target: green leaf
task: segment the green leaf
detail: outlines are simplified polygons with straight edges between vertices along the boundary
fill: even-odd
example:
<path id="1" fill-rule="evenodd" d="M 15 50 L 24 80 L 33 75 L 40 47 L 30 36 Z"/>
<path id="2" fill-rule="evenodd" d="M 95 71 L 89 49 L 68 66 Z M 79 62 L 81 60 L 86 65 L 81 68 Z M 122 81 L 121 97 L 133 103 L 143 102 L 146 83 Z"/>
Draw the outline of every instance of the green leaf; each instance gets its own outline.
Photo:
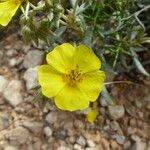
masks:
<path id="1" fill-rule="evenodd" d="M 93 32 L 92 27 L 88 27 L 84 36 L 83 40 L 83 44 L 84 44 L 91 48 L 92 46 L 92 42 Z"/>
<path id="2" fill-rule="evenodd" d="M 113 101 L 110 95 L 109 96 L 109 92 L 107 90 L 106 86 L 103 86 L 102 95 L 106 100 L 106 101 L 108 105 L 113 105 Z"/>
<path id="3" fill-rule="evenodd" d="M 48 39 L 49 43 L 53 43 L 51 44 L 55 43 L 55 42 L 66 30 L 66 26 L 62 26 L 64 27 L 61 27 L 54 32 L 52 36 L 51 34 Z"/>
<path id="4" fill-rule="evenodd" d="M 149 76 L 149 73 L 145 70 L 143 66 L 139 60 L 137 55 L 136 52 L 133 51 L 133 49 L 130 49 L 133 56 L 133 59 L 136 66 L 139 72 L 143 74 L 144 75 Z"/>
<path id="5" fill-rule="evenodd" d="M 85 4 L 84 2 L 80 7 L 79 5 L 79 8 L 77 10 L 77 14 L 80 14 L 81 13 L 86 9 Z"/>

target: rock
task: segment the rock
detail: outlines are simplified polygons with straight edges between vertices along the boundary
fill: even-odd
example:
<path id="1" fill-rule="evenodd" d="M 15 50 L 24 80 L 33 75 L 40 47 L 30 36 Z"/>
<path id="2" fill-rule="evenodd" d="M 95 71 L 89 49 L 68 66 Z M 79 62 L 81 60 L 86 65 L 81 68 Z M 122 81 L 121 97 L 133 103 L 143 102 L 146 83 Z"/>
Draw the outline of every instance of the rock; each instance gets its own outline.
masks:
<path id="1" fill-rule="evenodd" d="M 101 140 L 101 144 L 102 144 L 104 150 L 110 150 L 110 144 L 106 139 L 102 138 Z"/>
<path id="2" fill-rule="evenodd" d="M 122 106 L 117 105 L 113 106 L 109 106 L 108 109 L 110 117 L 115 120 L 119 119 L 123 117 L 125 113 L 124 107 Z"/>
<path id="3" fill-rule="evenodd" d="M 4 136 L 10 141 L 11 145 L 16 146 L 17 146 L 27 143 L 30 139 L 30 134 L 28 130 L 22 127 L 19 127 L 15 128 L 7 132 L 8 133 Z"/>
<path id="4" fill-rule="evenodd" d="M 9 82 L 5 79 L 6 78 L 0 75 L 0 92 L 3 92 L 6 87 L 8 83 Z"/>
<path id="5" fill-rule="evenodd" d="M 73 144 L 75 145 L 73 146 L 74 150 L 83 150 L 81 146 L 77 144 Z"/>
<path id="6" fill-rule="evenodd" d="M 21 82 L 17 80 L 12 80 L 12 82 L 11 80 L 6 88 L 5 87 L 4 93 L 4 97 L 8 103 L 14 107 L 21 103 L 23 100 L 21 93 L 22 85 L 21 87 Z"/>
<path id="7" fill-rule="evenodd" d="M 124 150 L 129 150 L 130 146 L 131 146 L 131 142 L 130 141 L 126 141 L 123 146 Z"/>
<path id="8" fill-rule="evenodd" d="M 15 67 L 13 66 L 17 65 L 17 61 L 16 58 L 11 58 L 9 61 L 9 66 L 11 67 Z"/>
<path id="9" fill-rule="evenodd" d="M 99 112 L 100 110 L 100 114 L 105 115 L 106 111 L 104 107 L 100 107 Z"/>
<path id="10" fill-rule="evenodd" d="M 82 145 L 80 146 L 85 146 L 86 145 L 86 141 L 84 137 L 83 136 L 79 136 L 81 137 L 77 138 L 77 141 L 76 139 L 77 144 Z"/>
<path id="11" fill-rule="evenodd" d="M 93 147 L 88 147 L 84 150 L 97 150 Z"/>
<path id="12" fill-rule="evenodd" d="M 139 136 L 135 134 L 134 133 L 131 137 L 132 140 L 136 142 L 140 142 L 141 140 Z"/>
<path id="13" fill-rule="evenodd" d="M 123 145 L 125 142 L 125 137 L 122 135 L 117 135 L 116 138 L 117 143 L 121 145 Z"/>
<path id="14" fill-rule="evenodd" d="M 75 112 L 75 114 L 80 115 L 87 115 L 88 113 L 91 109 L 90 107 L 88 108 L 87 108 L 84 110 L 79 110 Z"/>
<path id="15" fill-rule="evenodd" d="M 16 51 L 13 49 L 9 49 L 6 53 L 6 54 L 8 57 L 12 57 L 12 56 L 16 55 Z"/>
<path id="16" fill-rule="evenodd" d="M 70 121 L 65 122 L 64 127 L 62 127 L 66 130 L 74 128 L 73 127 L 73 122 L 69 120 Z"/>
<path id="17" fill-rule="evenodd" d="M 61 146 L 56 149 L 58 150 L 71 150 L 71 149 L 65 146 Z"/>
<path id="18" fill-rule="evenodd" d="M 62 140 L 65 140 L 66 136 L 66 131 L 62 130 L 59 132 L 58 131 L 57 137 Z"/>
<path id="19" fill-rule="evenodd" d="M 44 127 L 43 131 L 46 136 L 49 137 L 52 135 L 53 131 L 50 127 L 46 126 L 48 127 Z"/>
<path id="20" fill-rule="evenodd" d="M 74 122 L 74 127 L 78 129 L 84 129 L 85 125 L 81 120 L 76 119 Z"/>
<path id="21" fill-rule="evenodd" d="M 150 150 L 150 140 L 147 145 L 147 149 L 145 150 Z"/>
<path id="22" fill-rule="evenodd" d="M 7 146 L 3 149 L 6 150 L 18 150 L 18 148 L 13 146 Z"/>
<path id="23" fill-rule="evenodd" d="M 71 136 L 70 138 L 69 136 L 69 142 L 72 144 L 74 144 L 76 140 L 75 137 Z"/>
<path id="24" fill-rule="evenodd" d="M 146 150 L 146 143 L 139 141 L 135 142 L 135 143 L 131 148 L 131 150 Z"/>
<path id="25" fill-rule="evenodd" d="M 127 129 L 127 133 L 130 135 L 136 133 L 137 132 L 137 128 L 129 127 Z"/>
<path id="26" fill-rule="evenodd" d="M 121 150 L 121 147 L 117 144 L 118 143 L 112 140 L 110 141 L 112 150 Z"/>
<path id="27" fill-rule="evenodd" d="M 100 101 L 101 106 L 105 107 L 109 105 L 108 104 L 104 97 L 102 96 L 101 96 L 99 101 Z"/>
<path id="28" fill-rule="evenodd" d="M 120 127 L 118 123 L 119 122 L 114 121 L 110 123 L 110 126 L 113 131 L 117 131 Z"/>
<path id="29" fill-rule="evenodd" d="M 57 112 L 51 112 L 47 114 L 45 120 L 50 124 L 54 124 L 57 120 Z"/>
<path id="30" fill-rule="evenodd" d="M 26 70 L 28 71 L 25 72 L 23 77 L 26 82 L 27 91 L 28 90 L 30 90 L 38 84 L 37 74 L 38 68 L 39 67 L 34 67 L 36 68 L 30 68 Z"/>
<path id="31" fill-rule="evenodd" d="M 42 51 L 36 50 L 33 50 L 29 51 L 25 57 L 23 62 L 23 66 L 26 68 L 32 68 L 37 66 L 41 64 L 42 64 L 44 57 L 44 53 Z"/>
<path id="32" fill-rule="evenodd" d="M 10 115 L 6 113 L 3 113 L 1 117 L 0 115 L 0 125 L 2 120 L 3 129 L 4 128 L 8 128 L 9 127 L 11 122 L 12 122 L 12 119 Z"/>
<path id="33" fill-rule="evenodd" d="M 136 120 L 137 119 L 133 118 L 131 119 L 130 120 L 130 126 L 135 127 L 136 127 L 137 123 L 136 124 Z"/>
<path id="34" fill-rule="evenodd" d="M 23 127 L 27 128 L 28 130 L 34 133 L 41 133 L 42 131 L 43 123 L 41 122 L 31 122 L 25 121 L 27 122 L 23 122 Z"/>
<path id="35" fill-rule="evenodd" d="M 91 140 L 89 140 L 91 139 L 87 140 L 87 145 L 90 147 L 95 147 L 95 143 Z"/>

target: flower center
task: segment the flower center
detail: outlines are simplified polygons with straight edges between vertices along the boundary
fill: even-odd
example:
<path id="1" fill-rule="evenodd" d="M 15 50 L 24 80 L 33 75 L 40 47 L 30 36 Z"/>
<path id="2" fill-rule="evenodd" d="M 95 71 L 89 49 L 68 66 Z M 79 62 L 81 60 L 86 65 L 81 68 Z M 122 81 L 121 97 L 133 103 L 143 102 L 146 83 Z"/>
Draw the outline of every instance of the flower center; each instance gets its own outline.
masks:
<path id="1" fill-rule="evenodd" d="M 70 86 L 74 86 L 79 82 L 82 80 L 82 73 L 78 66 L 76 68 L 72 69 L 69 70 L 67 74 L 63 75 L 63 81 L 65 82 Z"/>

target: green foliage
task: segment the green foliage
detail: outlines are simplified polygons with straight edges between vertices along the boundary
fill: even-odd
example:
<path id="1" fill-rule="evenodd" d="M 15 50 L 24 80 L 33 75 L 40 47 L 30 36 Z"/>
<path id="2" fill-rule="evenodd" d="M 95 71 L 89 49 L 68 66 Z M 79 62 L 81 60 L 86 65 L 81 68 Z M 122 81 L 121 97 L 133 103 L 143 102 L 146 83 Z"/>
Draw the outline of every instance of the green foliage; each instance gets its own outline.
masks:
<path id="1" fill-rule="evenodd" d="M 20 22 L 22 26 L 22 31 L 24 38 L 26 42 L 30 42 L 32 40 L 37 46 L 41 40 L 46 50 L 58 43 L 61 43 L 66 41 L 76 43 L 83 43 L 92 48 L 95 52 L 100 58 L 103 62 L 103 69 L 107 72 L 119 73 L 122 72 L 131 72 L 132 68 L 136 67 L 139 72 L 149 77 L 149 73 L 144 69 L 143 64 L 140 59 L 139 53 L 149 50 L 142 44 L 150 41 L 149 34 L 149 27 L 150 18 L 147 12 L 150 10 L 149 0 L 93 0 L 69 0 L 71 1 L 63 0 L 44 0 L 46 2 L 40 1 L 36 6 L 30 3 L 25 4 L 22 8 L 23 15 L 21 17 Z"/>

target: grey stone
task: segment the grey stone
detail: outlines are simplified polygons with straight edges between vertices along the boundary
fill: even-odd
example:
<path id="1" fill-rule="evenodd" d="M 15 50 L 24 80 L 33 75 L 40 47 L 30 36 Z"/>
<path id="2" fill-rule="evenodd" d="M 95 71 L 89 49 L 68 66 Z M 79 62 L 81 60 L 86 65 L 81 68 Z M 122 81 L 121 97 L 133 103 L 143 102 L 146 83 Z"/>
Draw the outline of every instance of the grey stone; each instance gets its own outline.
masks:
<path id="1" fill-rule="evenodd" d="M 147 145 L 147 149 L 145 150 L 150 150 L 150 140 Z"/>
<path id="2" fill-rule="evenodd" d="M 110 123 L 110 126 L 113 131 L 117 131 L 120 127 L 118 123 L 119 122 L 114 121 Z"/>
<path id="3" fill-rule="evenodd" d="M 71 150 L 71 149 L 65 146 L 61 146 L 56 149 L 58 150 Z"/>
<path id="4" fill-rule="evenodd" d="M 82 136 L 80 136 L 76 141 L 79 145 L 84 146 L 86 145 L 86 141 L 84 137 Z"/>
<path id="5" fill-rule="evenodd" d="M 18 148 L 13 146 L 7 146 L 3 149 L 6 150 L 18 150 Z"/>
<path id="6" fill-rule="evenodd" d="M 42 51 L 36 50 L 31 50 L 33 51 L 29 51 L 25 57 L 24 61 L 23 62 L 23 66 L 26 68 L 32 68 L 37 66 L 41 64 L 42 64 L 44 57 L 44 53 Z"/>
<path id="7" fill-rule="evenodd" d="M 73 148 L 74 146 L 74 150 L 83 150 L 81 146 L 78 144 L 74 144 Z"/>
<path id="8" fill-rule="evenodd" d="M 16 58 L 11 58 L 9 61 L 9 66 L 14 67 L 16 64 L 17 66 L 17 62 Z"/>
<path id="9" fill-rule="evenodd" d="M 49 113 L 48 113 L 45 119 L 49 124 L 54 124 L 57 120 L 57 112 L 51 112 Z"/>
<path id="10" fill-rule="evenodd" d="M 130 146 L 131 146 L 131 142 L 130 141 L 126 141 L 123 146 L 124 150 L 129 150 Z"/>
<path id="11" fill-rule="evenodd" d="M 125 113 L 124 107 L 119 105 L 114 105 L 116 106 L 109 106 L 108 108 L 110 117 L 115 120 L 119 119 L 123 117 Z"/>
<path id="12" fill-rule="evenodd" d="M 125 136 L 121 135 L 117 135 L 116 138 L 117 143 L 121 145 L 123 145 L 125 142 L 125 138 L 126 140 Z"/>
<path id="13" fill-rule="evenodd" d="M 25 121 L 27 122 L 23 122 L 23 126 L 29 130 L 30 131 L 34 133 L 41 133 L 42 131 L 43 123 L 41 122 L 33 122 Z"/>
<path id="14" fill-rule="evenodd" d="M 14 107 L 21 103 L 23 100 L 21 92 L 22 86 L 20 81 L 16 80 L 12 80 L 12 82 L 11 80 L 6 88 L 5 87 L 4 93 L 4 97 L 8 103 Z"/>
<path id="15" fill-rule="evenodd" d="M 135 142 L 135 143 L 131 148 L 131 150 L 146 150 L 146 143 L 139 141 Z"/>
<path id="16" fill-rule="evenodd" d="M 0 92 L 3 92 L 6 87 L 8 83 L 7 79 L 4 77 L 0 75 Z"/>
<path id="17" fill-rule="evenodd" d="M 38 68 L 39 67 L 36 67 L 32 68 L 27 69 L 27 71 L 25 72 L 23 77 L 26 82 L 27 91 L 28 90 L 30 90 L 38 84 L 37 74 Z"/>
<path id="18" fill-rule="evenodd" d="M 7 132 L 8 133 L 4 136 L 10 141 L 11 145 L 16 146 L 17 146 L 27 143 L 30 139 L 30 134 L 28 130 L 22 127 L 19 127 L 15 128 Z"/>
<path id="19" fill-rule="evenodd" d="M 62 130 L 59 132 L 58 131 L 57 137 L 62 140 L 65 140 L 66 136 L 66 131 Z"/>
<path id="20" fill-rule="evenodd" d="M 88 147 L 84 150 L 96 150 L 95 147 Z"/>
<path id="21" fill-rule="evenodd" d="M 91 139 L 87 140 L 87 145 L 90 147 L 95 147 L 95 143 L 91 140 L 89 140 Z"/>
<path id="22" fill-rule="evenodd" d="M 102 95 L 99 100 L 102 107 L 103 106 L 104 107 L 108 106 L 108 104 L 104 97 Z"/>
<path id="23" fill-rule="evenodd" d="M 53 131 L 49 126 L 45 126 L 47 127 L 44 127 L 43 131 L 46 136 L 49 137 L 52 135 Z"/>

